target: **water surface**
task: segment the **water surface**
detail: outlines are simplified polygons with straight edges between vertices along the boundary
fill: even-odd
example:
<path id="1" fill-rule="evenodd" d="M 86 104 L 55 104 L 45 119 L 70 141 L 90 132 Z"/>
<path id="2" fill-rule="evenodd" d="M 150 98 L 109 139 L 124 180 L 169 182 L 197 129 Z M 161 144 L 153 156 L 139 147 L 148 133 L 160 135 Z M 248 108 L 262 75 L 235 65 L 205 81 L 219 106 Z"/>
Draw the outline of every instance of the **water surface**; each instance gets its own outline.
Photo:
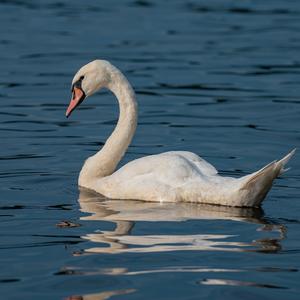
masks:
<path id="1" fill-rule="evenodd" d="M 92 193 L 77 188 L 77 177 L 83 161 L 101 147 L 112 130 L 118 116 L 116 102 L 111 94 L 102 92 L 87 101 L 67 121 L 64 115 L 70 96 L 70 85 L 73 75 L 81 65 L 97 58 L 107 59 L 123 70 L 135 89 L 139 103 L 139 126 L 135 137 L 122 163 L 146 155 L 171 150 L 188 150 L 197 153 L 215 165 L 223 175 L 243 176 L 282 156 L 299 145 L 300 45 L 300 6 L 299 1 L 189 1 L 77 1 L 26 0 L 0 1 L 0 101 L 0 179 L 1 263 L 0 284 L 1 294 L 6 299 L 204 299 L 299 299 L 300 240 L 299 154 L 290 162 L 291 170 L 276 181 L 261 209 L 238 209 L 190 204 L 160 204 L 131 201 L 108 201 Z"/>

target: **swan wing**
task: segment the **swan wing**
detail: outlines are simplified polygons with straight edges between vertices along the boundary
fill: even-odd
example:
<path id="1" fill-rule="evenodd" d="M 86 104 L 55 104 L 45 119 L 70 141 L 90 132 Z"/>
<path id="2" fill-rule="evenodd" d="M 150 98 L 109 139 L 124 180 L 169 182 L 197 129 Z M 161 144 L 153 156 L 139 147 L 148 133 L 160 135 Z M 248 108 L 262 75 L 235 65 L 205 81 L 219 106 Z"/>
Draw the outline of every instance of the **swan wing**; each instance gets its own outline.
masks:
<path id="1" fill-rule="evenodd" d="M 113 174 L 123 179 L 131 177 L 145 175 L 150 173 L 155 174 L 165 180 L 173 180 L 177 177 L 182 178 L 186 178 L 190 176 L 195 173 L 199 175 L 212 176 L 218 174 L 218 172 L 213 166 L 203 159 L 197 155 L 191 152 L 185 151 L 172 151 L 154 155 L 147 156 L 132 161 L 126 164 Z"/>
<path id="2" fill-rule="evenodd" d="M 171 152 L 166 152 L 167 155 L 177 155 L 185 158 L 197 167 L 201 173 L 206 174 L 204 175 L 211 176 L 219 174 L 215 167 L 202 158 L 197 155 L 197 154 L 187 151 L 169 151 Z"/>
<path id="3" fill-rule="evenodd" d="M 193 183 L 199 188 L 204 185 L 206 190 L 210 182 L 209 177 L 215 182 L 218 176 L 217 171 L 214 167 L 193 153 L 180 151 L 173 151 L 155 155 L 151 155 L 137 159 L 128 163 L 111 175 L 100 179 L 98 185 L 97 191 L 109 198 L 128 199 L 136 199 L 152 201 L 169 201 L 176 202 L 182 200 L 182 194 L 179 190 Z"/>

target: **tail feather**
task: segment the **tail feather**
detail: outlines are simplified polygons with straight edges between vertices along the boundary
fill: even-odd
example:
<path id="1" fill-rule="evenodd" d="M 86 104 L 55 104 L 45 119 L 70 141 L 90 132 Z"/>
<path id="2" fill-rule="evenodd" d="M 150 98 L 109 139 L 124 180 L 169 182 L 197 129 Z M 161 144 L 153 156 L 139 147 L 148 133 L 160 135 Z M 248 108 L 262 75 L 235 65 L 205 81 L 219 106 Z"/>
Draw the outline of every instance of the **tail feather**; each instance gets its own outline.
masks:
<path id="1" fill-rule="evenodd" d="M 280 175 L 285 172 L 289 170 L 291 168 L 287 168 L 285 169 L 284 167 L 295 153 L 296 151 L 296 149 L 294 149 L 283 158 L 277 162 L 276 163 L 278 167 L 279 169 L 280 167 L 280 171 L 279 175 Z"/>
<path id="2" fill-rule="evenodd" d="M 279 161 L 274 161 L 264 167 L 258 171 L 249 175 L 245 176 L 241 178 L 241 184 L 240 191 L 244 194 L 247 199 L 247 202 L 245 206 L 259 206 L 269 191 L 275 178 L 281 174 L 287 171 L 284 167 L 290 159 L 295 153 L 296 149 L 294 149 L 288 154 Z"/>

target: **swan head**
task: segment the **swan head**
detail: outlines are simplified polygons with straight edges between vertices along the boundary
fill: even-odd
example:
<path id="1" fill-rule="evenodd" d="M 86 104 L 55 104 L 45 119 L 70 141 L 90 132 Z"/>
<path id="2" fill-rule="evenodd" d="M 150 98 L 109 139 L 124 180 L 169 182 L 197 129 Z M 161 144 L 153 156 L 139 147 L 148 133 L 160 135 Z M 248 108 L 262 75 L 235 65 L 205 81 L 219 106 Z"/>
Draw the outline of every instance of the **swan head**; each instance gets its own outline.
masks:
<path id="1" fill-rule="evenodd" d="M 72 83 L 72 89 L 71 87 L 72 96 L 71 100 L 66 112 L 66 117 L 69 117 L 73 110 L 81 104 L 87 97 L 92 95 L 103 87 L 107 87 L 111 79 L 111 75 L 114 68 L 108 61 L 102 60 L 95 60 L 80 68 L 73 78 Z"/>

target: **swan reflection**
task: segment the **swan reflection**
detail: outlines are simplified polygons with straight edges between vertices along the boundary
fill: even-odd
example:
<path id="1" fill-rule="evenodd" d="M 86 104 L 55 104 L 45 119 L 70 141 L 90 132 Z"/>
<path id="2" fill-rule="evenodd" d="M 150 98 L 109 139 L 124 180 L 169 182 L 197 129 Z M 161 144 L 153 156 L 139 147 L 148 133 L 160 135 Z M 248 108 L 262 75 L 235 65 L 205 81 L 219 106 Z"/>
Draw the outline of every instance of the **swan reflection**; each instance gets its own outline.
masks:
<path id="1" fill-rule="evenodd" d="M 86 189 L 81 189 L 79 200 L 81 211 L 89 215 L 81 217 L 81 220 L 96 220 L 107 221 L 115 223 L 115 229 L 111 231 L 96 231 L 81 237 L 90 241 L 101 244 L 99 247 L 93 247 L 85 250 L 85 252 L 94 253 L 146 253 L 150 252 L 206 250 L 217 251 L 234 251 L 238 252 L 245 251 L 277 252 L 281 250 L 281 240 L 285 238 L 286 229 L 283 225 L 277 224 L 265 218 L 262 209 L 254 208 L 241 208 L 188 203 L 161 203 L 121 200 L 108 200 Z M 136 222 L 141 221 L 154 222 L 159 221 L 178 222 L 187 220 L 227 220 L 250 223 L 261 224 L 257 231 L 273 231 L 278 232 L 277 237 L 273 237 L 246 242 L 242 242 L 236 241 L 236 235 L 226 234 L 196 234 L 180 235 L 174 234 L 166 235 L 162 234 L 156 235 L 132 235 L 131 232 Z"/>
<path id="2" fill-rule="evenodd" d="M 120 290 L 108 291 L 91 294 L 82 295 L 77 295 L 71 296 L 66 298 L 66 300 L 105 300 L 109 299 L 114 296 L 129 294 L 135 292 L 135 290 L 133 289 L 128 289 L 124 290 Z"/>

